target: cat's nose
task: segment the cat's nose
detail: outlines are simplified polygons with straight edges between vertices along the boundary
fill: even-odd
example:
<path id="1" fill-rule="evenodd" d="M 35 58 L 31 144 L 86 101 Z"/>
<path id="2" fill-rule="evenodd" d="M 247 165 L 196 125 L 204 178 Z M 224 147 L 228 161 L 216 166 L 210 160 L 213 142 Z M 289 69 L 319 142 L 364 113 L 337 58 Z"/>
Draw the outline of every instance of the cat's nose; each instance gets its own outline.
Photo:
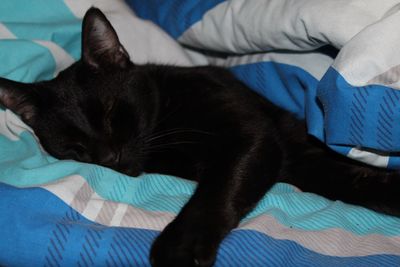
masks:
<path id="1" fill-rule="evenodd" d="M 121 154 L 119 151 L 107 151 L 109 152 L 105 153 L 104 154 L 101 158 L 99 163 L 102 165 L 111 167 L 116 165 L 118 164 L 120 160 Z"/>

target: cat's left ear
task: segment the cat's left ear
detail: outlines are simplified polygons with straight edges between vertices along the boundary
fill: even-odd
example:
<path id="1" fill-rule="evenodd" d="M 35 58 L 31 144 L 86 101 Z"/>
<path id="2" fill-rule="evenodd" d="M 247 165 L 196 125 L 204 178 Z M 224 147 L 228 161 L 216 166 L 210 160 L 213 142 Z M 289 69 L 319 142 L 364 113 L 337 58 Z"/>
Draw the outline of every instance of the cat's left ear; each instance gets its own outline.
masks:
<path id="1" fill-rule="evenodd" d="M 99 9 L 91 7 L 86 13 L 83 20 L 82 33 L 82 61 L 95 69 L 111 67 L 115 67 L 124 68 L 130 64 L 129 54 L 121 44 L 117 35 L 114 29 L 103 13 Z"/>
<path id="2" fill-rule="evenodd" d="M 0 105 L 12 111 L 21 117 L 23 121 L 27 122 L 29 124 L 32 120 L 36 112 L 36 108 L 35 99 L 33 92 L 29 84 L 22 83 L 9 80 L 4 78 L 0 78 Z"/>

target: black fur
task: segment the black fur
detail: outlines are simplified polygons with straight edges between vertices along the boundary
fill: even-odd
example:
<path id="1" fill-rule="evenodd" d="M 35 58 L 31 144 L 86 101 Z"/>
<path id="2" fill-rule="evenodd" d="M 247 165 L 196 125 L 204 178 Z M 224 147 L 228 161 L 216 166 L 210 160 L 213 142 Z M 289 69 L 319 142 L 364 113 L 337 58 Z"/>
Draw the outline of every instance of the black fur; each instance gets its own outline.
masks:
<path id="1" fill-rule="evenodd" d="M 55 79 L 31 84 L 22 84 L 4 79 L 0 79 L 0 100 L 3 105 L 20 115 L 23 120 L 34 129 L 44 148 L 51 154 L 60 159 L 71 159 L 103 165 L 132 176 L 138 176 L 142 171 L 174 175 L 199 182 L 194 194 L 173 222 L 169 224 L 156 240 L 151 249 L 151 261 L 153 266 L 211 266 L 215 260 L 217 249 L 222 240 L 256 204 L 275 182 L 291 183 L 306 191 L 313 192 L 334 200 L 338 199 L 390 214 L 399 215 L 400 207 L 400 178 L 398 172 L 367 166 L 331 152 L 318 142 L 307 135 L 305 123 L 296 119 L 289 113 L 273 105 L 238 81 L 226 70 L 214 66 L 186 68 L 154 65 L 135 65 L 131 63 L 115 32 L 103 14 L 97 9 L 91 8 L 86 15 L 83 24 L 83 58 L 59 74 Z"/>

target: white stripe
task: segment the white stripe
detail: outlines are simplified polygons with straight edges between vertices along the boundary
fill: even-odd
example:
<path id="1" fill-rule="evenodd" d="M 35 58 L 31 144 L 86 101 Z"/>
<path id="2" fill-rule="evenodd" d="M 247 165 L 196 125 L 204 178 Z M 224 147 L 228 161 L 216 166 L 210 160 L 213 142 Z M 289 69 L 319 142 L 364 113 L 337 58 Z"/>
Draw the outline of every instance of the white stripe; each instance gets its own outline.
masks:
<path id="1" fill-rule="evenodd" d="M 374 154 L 376 153 L 366 151 L 356 148 L 352 148 L 349 152 L 347 156 L 350 158 L 378 167 L 382 167 L 386 168 L 388 166 L 389 160 L 389 156 Z"/>
<path id="2" fill-rule="evenodd" d="M 331 44 L 339 49 L 368 25 L 377 21 L 399 3 L 397 0 L 267 0 L 232 0 L 223 2 L 205 13 L 201 20 L 188 29 L 179 39 L 185 44 L 199 48 L 236 53 L 262 52 L 273 49 L 304 50 L 311 50 L 326 44 Z M 397 31 L 391 31 L 392 34 Z"/>
<path id="3" fill-rule="evenodd" d="M 291 240 L 309 249 L 322 254 L 341 257 L 360 256 L 379 254 L 387 254 L 400 255 L 400 236 L 385 236 L 377 234 L 370 234 L 358 236 L 343 229 L 333 228 L 328 228 L 321 230 L 304 230 L 284 225 L 271 215 L 267 214 L 263 214 L 247 221 L 242 222 L 236 230 L 254 230 L 260 232 L 277 239 L 283 239 Z M 160 231 L 175 217 L 175 214 L 164 212 L 158 212 L 148 211 L 122 203 L 115 204 L 118 206 L 111 221 L 105 224 L 109 226 L 116 226 L 149 229 Z M 75 174 L 53 183 L 42 187 L 52 192 L 66 202 L 70 203 L 76 194 L 85 182 L 84 178 Z M 83 215 L 90 220 L 102 223 L 101 219 L 96 217 L 104 200 L 96 194 L 92 194 L 93 199 L 89 201 Z M 393 224 L 388 227 L 397 227 Z M 95 211 L 88 211 L 93 208 Z"/>
<path id="4" fill-rule="evenodd" d="M 272 52 L 270 53 L 264 53 L 248 55 L 238 56 L 232 56 L 225 59 L 219 58 L 213 58 L 211 57 L 208 59 L 211 64 L 213 64 L 225 67 L 231 67 L 239 65 L 261 62 L 274 62 L 286 64 L 299 67 L 306 71 L 310 74 L 316 79 L 320 80 L 334 60 L 327 55 L 316 52 L 302 53 L 278 53 Z"/>
<path id="5" fill-rule="evenodd" d="M 109 226 L 120 226 L 127 227 L 142 228 L 161 231 L 175 216 L 175 214 L 160 212 L 155 212 L 143 210 L 124 203 L 119 203 L 104 199 L 91 189 L 92 194 L 88 202 L 82 203 L 74 200 L 81 188 L 89 185 L 83 177 L 79 175 L 71 175 L 51 183 L 45 184 L 40 186 L 54 194 L 67 204 L 76 210 L 80 209 L 82 207 L 74 206 L 83 204 L 85 207 L 82 213 L 83 216 L 92 221 Z M 118 206 L 113 212 L 111 221 L 104 222 L 103 218 L 98 217 L 100 211 L 106 201 Z"/>
<path id="6" fill-rule="evenodd" d="M 170 64 L 184 66 L 192 66 L 194 61 L 198 64 L 206 64 L 206 60 L 204 56 L 199 53 L 192 53 L 188 54 L 178 43 L 152 22 L 140 19 L 134 14 L 129 6 L 123 0 L 85 0 L 81 1 L 71 0 L 64 0 L 65 3 L 78 18 L 82 18 L 89 7 L 94 6 L 100 8 L 105 14 L 110 21 L 117 33 L 121 43 L 125 47 L 133 62 L 142 64 L 150 62 L 155 63 Z"/>
<path id="7" fill-rule="evenodd" d="M 77 175 L 70 175 L 72 176 L 67 176 L 62 179 L 54 181 L 54 182 L 46 184 L 39 186 L 51 192 L 63 200 L 66 204 L 70 205 L 75 198 L 76 195 L 79 190 L 84 186 L 86 182 L 81 176 Z"/>
<path id="8" fill-rule="evenodd" d="M 64 2 L 69 8 L 74 15 L 79 18 L 83 18 L 86 12 L 89 8 L 94 6 L 95 7 L 100 8 L 103 12 L 107 13 L 109 12 L 114 13 L 116 12 L 125 13 L 125 14 L 130 12 L 130 9 L 123 0 L 112 0 L 114 1 L 106 0 L 82 0 L 78 1 L 74 0 L 64 0 Z M 129 27 L 131 26 L 130 24 Z"/>
<path id="9" fill-rule="evenodd" d="M 97 215 L 94 220 L 104 225 L 110 225 L 111 219 L 113 218 L 115 210 L 116 210 L 118 203 L 109 201 L 104 201 L 104 203 L 102 206 L 102 207 Z"/>
<path id="10" fill-rule="evenodd" d="M 4 111 L 0 110 L 0 134 L 5 136 L 9 139 L 15 141 L 20 139 L 19 135 L 24 131 L 28 131 L 32 132 L 32 130 L 25 123 L 20 120 L 20 118 L 11 111 L 7 109 L 7 110 Z"/>
<path id="11" fill-rule="evenodd" d="M 55 76 L 61 71 L 71 65 L 74 61 L 74 59 L 62 48 L 56 44 L 50 41 L 38 40 L 34 40 L 34 42 L 49 49 L 55 61 L 56 65 L 54 76 Z"/>
<path id="12" fill-rule="evenodd" d="M 110 223 L 110 225 L 117 226 L 119 226 L 120 225 L 123 218 L 128 208 L 128 205 L 123 203 L 118 203 L 118 206 Z"/>
<path id="13" fill-rule="evenodd" d="M 358 34 L 343 47 L 337 57 L 333 66 L 344 78 L 345 80 L 353 86 L 365 86 L 373 79 L 378 76 L 399 65 L 400 59 L 400 54 L 398 52 L 400 41 L 400 35 L 396 34 L 400 23 L 400 11 L 396 10 L 398 12 L 392 13 L 377 22 L 367 27 Z M 396 80 L 391 81 L 390 87 L 396 89 L 400 89 L 399 75 Z"/>
<path id="14" fill-rule="evenodd" d="M 4 24 L 0 23 L 0 39 L 15 39 L 16 37 Z"/>
<path id="15" fill-rule="evenodd" d="M 86 205 L 86 206 L 85 210 L 81 214 L 87 218 L 89 218 L 92 220 L 97 217 L 103 206 L 105 202 L 105 200 L 100 197 L 96 192 L 93 192 L 89 201 Z"/>
<path id="16" fill-rule="evenodd" d="M 388 237 L 376 234 L 359 236 L 341 229 L 333 228 L 329 228 L 322 230 L 314 231 L 297 229 L 288 227 L 281 224 L 273 217 L 269 215 L 261 215 L 240 225 L 238 229 L 244 229 L 255 230 L 277 239 L 286 240 L 291 240 L 313 251 L 326 255 L 344 257 L 373 255 L 378 254 L 387 254 L 400 255 L 400 236 Z"/>
<path id="17" fill-rule="evenodd" d="M 92 6 L 94 6 L 94 2 L 96 1 L 84 0 L 77 1 L 75 0 L 64 0 L 64 2 L 75 16 L 78 18 L 83 18 L 84 15 L 87 9 L 88 9 Z M 98 6 L 97 3 L 96 6 Z M 112 1 L 115 2 L 117 1 Z"/>
<path id="18" fill-rule="evenodd" d="M 121 222 L 120 226 L 126 227 L 130 227 L 147 229 L 160 231 L 164 229 L 166 225 L 174 219 L 176 215 L 171 213 L 163 212 L 148 211 L 131 206 L 130 205 L 122 221 Z"/>

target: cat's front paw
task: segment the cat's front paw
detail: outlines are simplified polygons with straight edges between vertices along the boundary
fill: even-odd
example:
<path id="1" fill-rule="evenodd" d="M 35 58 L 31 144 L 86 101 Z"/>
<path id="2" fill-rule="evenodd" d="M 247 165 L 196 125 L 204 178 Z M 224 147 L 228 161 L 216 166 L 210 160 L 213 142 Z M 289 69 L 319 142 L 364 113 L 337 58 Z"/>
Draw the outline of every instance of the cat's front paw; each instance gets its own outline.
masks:
<path id="1" fill-rule="evenodd" d="M 218 238 L 213 234 L 213 230 L 209 231 L 205 229 L 201 230 L 192 227 L 188 228 L 179 227 L 174 221 L 171 224 L 167 226 L 153 244 L 150 255 L 150 260 L 153 267 L 207 267 L 212 266 L 215 260 L 219 242 Z"/>

